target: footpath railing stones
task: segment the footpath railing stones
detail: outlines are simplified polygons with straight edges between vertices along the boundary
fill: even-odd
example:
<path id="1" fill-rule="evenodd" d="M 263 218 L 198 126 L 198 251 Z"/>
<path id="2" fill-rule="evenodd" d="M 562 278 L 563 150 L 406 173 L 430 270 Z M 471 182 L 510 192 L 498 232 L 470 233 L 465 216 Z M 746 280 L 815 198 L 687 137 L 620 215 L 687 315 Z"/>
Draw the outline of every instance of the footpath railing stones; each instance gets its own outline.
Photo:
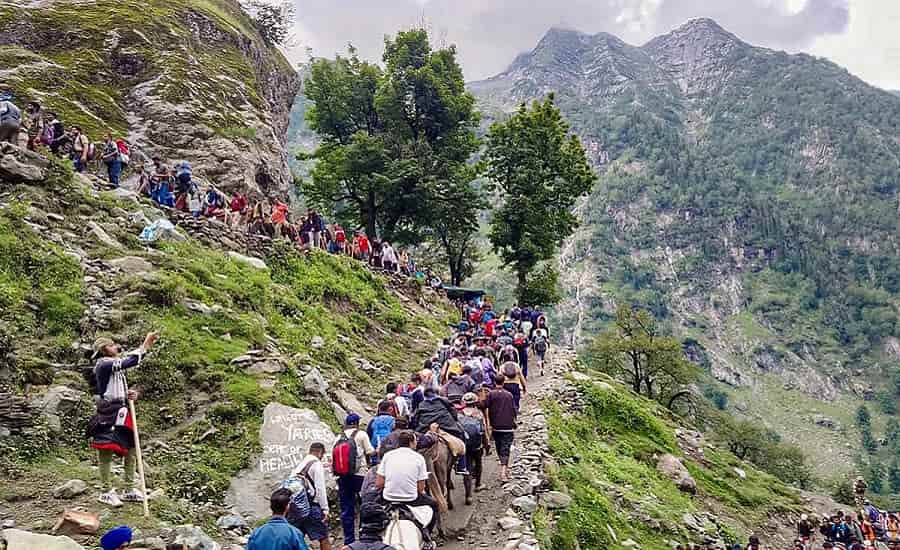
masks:
<path id="1" fill-rule="evenodd" d="M 549 437 L 545 410 L 539 405 L 527 410 L 521 415 L 515 443 L 517 451 L 510 470 L 510 481 L 503 486 L 503 490 L 513 498 L 506 515 L 498 520 L 498 525 L 508 534 L 504 550 L 539 550 L 540 544 L 534 533 L 533 514 L 540 507 L 551 511 L 565 509 L 571 504 L 571 496 L 552 490 L 545 473 L 553 460 L 549 447 Z M 546 399 L 552 399 L 568 410 L 578 410 L 583 407 L 578 392 L 567 383 L 566 374 L 571 371 L 576 352 L 566 348 L 553 350 L 543 382 L 534 392 L 533 396 L 539 404 Z"/>

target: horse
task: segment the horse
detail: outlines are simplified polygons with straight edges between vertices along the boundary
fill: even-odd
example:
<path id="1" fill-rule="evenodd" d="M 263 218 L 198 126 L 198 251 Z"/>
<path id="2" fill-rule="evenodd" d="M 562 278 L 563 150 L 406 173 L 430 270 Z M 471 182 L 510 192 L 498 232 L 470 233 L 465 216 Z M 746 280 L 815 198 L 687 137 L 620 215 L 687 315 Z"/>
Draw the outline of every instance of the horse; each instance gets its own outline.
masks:
<path id="1" fill-rule="evenodd" d="M 452 477 L 454 457 L 451 452 L 449 445 L 442 437 L 435 444 L 419 452 L 426 458 L 426 464 L 430 475 L 427 484 L 428 492 L 437 503 L 440 512 L 437 523 L 437 530 L 440 535 L 444 535 L 442 518 L 444 514 L 453 509 L 452 496 Z"/>

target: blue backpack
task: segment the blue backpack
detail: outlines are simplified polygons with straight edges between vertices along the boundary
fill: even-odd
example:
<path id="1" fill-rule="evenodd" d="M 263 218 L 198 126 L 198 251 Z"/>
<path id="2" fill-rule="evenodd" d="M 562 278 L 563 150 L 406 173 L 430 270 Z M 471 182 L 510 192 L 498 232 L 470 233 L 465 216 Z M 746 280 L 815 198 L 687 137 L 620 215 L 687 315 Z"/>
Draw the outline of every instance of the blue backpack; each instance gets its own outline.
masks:
<path id="1" fill-rule="evenodd" d="M 385 415 L 379 415 L 372 419 L 371 424 L 372 429 L 371 430 L 372 434 L 371 441 L 372 445 L 377 449 L 381 441 L 389 434 L 393 431 L 395 424 L 395 419 L 393 416 Z"/>

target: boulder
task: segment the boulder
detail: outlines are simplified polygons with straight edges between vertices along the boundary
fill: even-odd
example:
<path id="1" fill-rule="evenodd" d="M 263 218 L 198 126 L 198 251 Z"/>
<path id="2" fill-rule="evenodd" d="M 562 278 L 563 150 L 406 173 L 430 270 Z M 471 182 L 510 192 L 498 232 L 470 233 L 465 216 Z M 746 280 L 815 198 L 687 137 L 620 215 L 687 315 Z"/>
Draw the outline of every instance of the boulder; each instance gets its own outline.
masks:
<path id="1" fill-rule="evenodd" d="M 31 400 L 31 404 L 32 408 L 39 410 L 47 422 L 49 428 L 57 433 L 62 429 L 61 424 L 61 418 L 72 412 L 77 410 L 82 401 L 87 398 L 86 393 L 60 385 L 50 387 L 45 393 L 37 396 Z"/>
<path id="2" fill-rule="evenodd" d="M 528 495 L 524 495 L 516 498 L 512 502 L 512 506 L 520 510 L 525 513 L 530 513 L 534 512 L 537 508 L 537 503 L 533 496 Z"/>
<path id="3" fill-rule="evenodd" d="M 522 526 L 523 522 L 519 518 L 510 516 L 504 516 L 498 520 L 498 523 L 501 528 L 505 530 L 509 530 L 517 528 Z"/>
<path id="4" fill-rule="evenodd" d="M 207 536 L 200 527 L 189 525 L 184 525 L 175 528 L 175 538 L 172 544 L 179 545 L 183 545 L 184 550 L 220 550 L 220 545 Z"/>
<path id="5" fill-rule="evenodd" d="M 84 493 L 87 489 L 87 484 L 83 480 L 77 479 L 72 479 L 54 489 L 53 494 L 54 498 L 61 499 L 70 499 Z"/>
<path id="6" fill-rule="evenodd" d="M 303 377 L 303 385 L 304 389 L 307 393 L 316 394 L 323 397 L 327 397 L 328 384 L 317 368 L 314 368 Z"/>
<path id="7" fill-rule="evenodd" d="M 245 370 L 250 374 L 274 374 L 284 372 L 286 369 L 285 365 L 277 360 L 269 359 L 254 364 Z"/>
<path id="8" fill-rule="evenodd" d="M 129 548 L 141 548 L 149 550 L 166 550 L 166 542 L 160 537 L 145 537 L 147 538 L 135 539 L 129 546 Z"/>
<path id="9" fill-rule="evenodd" d="M 16 529 L 6 529 L 2 531 L 2 538 L 5 543 L 5 547 L 9 550 L 83 550 L 83 547 L 67 536 L 54 536 L 43 534 L 33 533 Z"/>
<path id="10" fill-rule="evenodd" d="M 346 411 L 355 413 L 361 417 L 361 426 L 367 424 L 372 418 L 372 416 L 354 394 L 342 389 L 338 389 L 334 392 L 338 402 Z"/>
<path id="11" fill-rule="evenodd" d="M 73 510 L 65 510 L 58 519 L 53 529 L 54 533 L 70 535 L 79 535 L 83 534 L 90 535 L 97 533 L 100 527 L 99 513 Z"/>
<path id="12" fill-rule="evenodd" d="M 320 336 L 316 335 L 318 336 L 313 336 L 313 337 L 310 344 L 313 349 L 321 349 L 325 344 L 324 339 Z"/>
<path id="13" fill-rule="evenodd" d="M 234 251 L 228 251 L 228 256 L 237 261 L 248 264 L 255 268 L 263 270 L 268 269 L 268 267 L 262 259 L 254 257 L 244 255 Z"/>
<path id="14" fill-rule="evenodd" d="M 128 274 L 138 274 L 153 271 L 156 269 L 154 265 L 148 261 L 140 257 L 134 256 L 126 256 L 121 258 L 117 258 L 109 261 L 109 264 Z"/>
<path id="15" fill-rule="evenodd" d="M 113 238 L 95 221 L 89 221 L 86 225 L 93 237 L 100 243 L 111 248 L 122 249 L 123 245 Z"/>
<path id="16" fill-rule="evenodd" d="M 274 486 L 288 476 L 293 469 L 306 455 L 310 444 L 314 442 L 322 442 L 329 452 L 336 438 L 328 425 L 321 421 L 316 413 L 309 409 L 298 409 L 275 403 L 269 403 L 264 410 L 264 419 L 259 435 L 262 452 L 253 468 L 241 472 L 232 480 L 227 500 L 234 513 L 252 521 L 266 518 L 270 515 L 268 498 Z"/>
<path id="17" fill-rule="evenodd" d="M 552 510 L 557 509 L 564 509 L 569 507 L 572 502 L 572 497 L 564 493 L 556 491 L 549 491 L 542 497 L 542 501 L 545 507 Z"/>
<path id="18" fill-rule="evenodd" d="M 696 495 L 697 489 L 696 481 L 692 477 L 686 467 L 682 464 L 681 460 L 673 455 L 667 453 L 660 456 L 657 461 L 657 470 L 670 479 L 677 485 L 681 491 Z"/>
<path id="19" fill-rule="evenodd" d="M 10 154 L 5 154 L 0 159 L 0 179 L 6 180 L 15 183 L 36 183 L 42 181 L 45 176 L 44 171 L 39 167 L 29 163 L 22 162 L 14 156 Z"/>
<path id="20" fill-rule="evenodd" d="M 216 523 L 218 528 L 224 531 L 232 530 L 241 531 L 248 529 L 248 525 L 242 516 L 235 514 L 229 514 L 219 517 Z"/>

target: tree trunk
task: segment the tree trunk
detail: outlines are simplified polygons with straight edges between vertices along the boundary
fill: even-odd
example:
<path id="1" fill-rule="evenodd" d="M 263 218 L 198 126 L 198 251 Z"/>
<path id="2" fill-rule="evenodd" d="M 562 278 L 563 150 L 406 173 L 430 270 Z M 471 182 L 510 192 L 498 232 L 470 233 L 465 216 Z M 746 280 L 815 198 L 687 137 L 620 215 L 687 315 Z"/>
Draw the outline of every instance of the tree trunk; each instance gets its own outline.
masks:
<path id="1" fill-rule="evenodd" d="M 366 234 L 369 239 L 374 239 L 377 237 L 376 232 L 376 219 L 377 221 L 376 213 L 376 199 L 374 191 L 369 190 L 367 195 L 366 214 Z"/>
<path id="2" fill-rule="evenodd" d="M 517 270 L 517 287 L 516 291 L 517 297 L 521 302 L 521 298 L 527 285 L 527 273 L 528 272 L 521 268 Z M 521 306 L 525 306 L 527 304 L 520 304 Z"/>

